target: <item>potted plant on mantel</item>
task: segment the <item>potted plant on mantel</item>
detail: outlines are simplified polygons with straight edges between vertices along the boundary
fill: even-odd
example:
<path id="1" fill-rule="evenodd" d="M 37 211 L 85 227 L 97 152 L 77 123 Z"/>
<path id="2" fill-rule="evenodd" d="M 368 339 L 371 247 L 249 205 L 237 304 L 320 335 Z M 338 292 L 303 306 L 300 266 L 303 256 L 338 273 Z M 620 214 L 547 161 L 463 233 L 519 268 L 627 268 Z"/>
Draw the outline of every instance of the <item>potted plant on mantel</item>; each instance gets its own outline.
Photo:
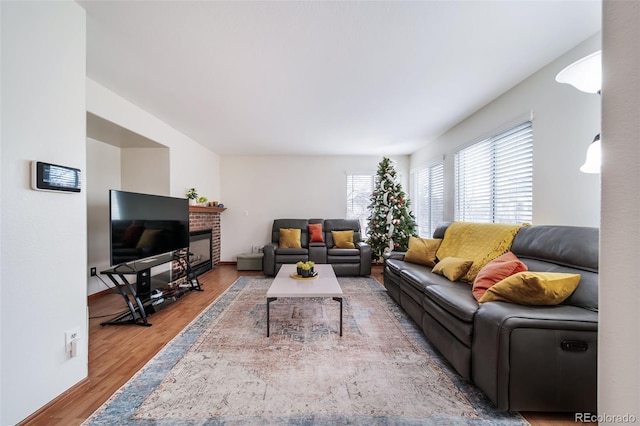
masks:
<path id="1" fill-rule="evenodd" d="M 188 199 L 189 205 L 196 205 L 198 200 L 198 194 L 196 189 L 195 188 L 191 188 L 186 192 L 186 196 Z"/>

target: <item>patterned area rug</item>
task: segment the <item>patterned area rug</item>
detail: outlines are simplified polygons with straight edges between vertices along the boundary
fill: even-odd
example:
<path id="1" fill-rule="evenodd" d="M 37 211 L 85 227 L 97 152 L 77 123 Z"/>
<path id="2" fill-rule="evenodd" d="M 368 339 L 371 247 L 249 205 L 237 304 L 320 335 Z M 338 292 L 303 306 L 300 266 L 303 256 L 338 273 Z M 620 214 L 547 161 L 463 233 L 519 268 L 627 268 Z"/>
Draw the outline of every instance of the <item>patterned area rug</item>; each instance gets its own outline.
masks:
<path id="1" fill-rule="evenodd" d="M 266 292 L 273 279 L 258 277 L 245 277 L 239 279 L 229 290 L 211 305 L 84 423 L 88 425 L 165 425 L 224 425 L 266 424 L 321 425 L 350 424 L 383 425 L 466 424 L 527 424 L 520 416 L 495 410 L 481 392 L 459 378 L 423 337 L 422 333 L 388 296 L 384 288 L 371 278 L 338 278 L 345 295 L 343 337 L 339 336 L 339 303 L 328 298 L 296 299 L 279 299 L 271 303 L 271 337 L 266 338 Z"/>

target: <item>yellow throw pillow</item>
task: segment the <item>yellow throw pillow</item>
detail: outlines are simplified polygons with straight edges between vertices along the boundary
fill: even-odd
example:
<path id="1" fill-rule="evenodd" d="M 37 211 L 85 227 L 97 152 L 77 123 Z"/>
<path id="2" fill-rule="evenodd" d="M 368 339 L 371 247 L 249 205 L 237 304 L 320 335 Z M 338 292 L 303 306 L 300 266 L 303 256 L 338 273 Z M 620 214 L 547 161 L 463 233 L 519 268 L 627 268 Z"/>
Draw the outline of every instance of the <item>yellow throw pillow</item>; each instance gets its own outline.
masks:
<path id="1" fill-rule="evenodd" d="M 521 272 L 504 279 L 488 289 L 478 302 L 483 303 L 493 301 L 501 301 L 525 305 L 556 305 L 561 303 L 569 297 L 575 290 L 580 282 L 581 274 L 541 272 L 529 272 Z"/>
<path id="2" fill-rule="evenodd" d="M 433 267 L 432 272 L 446 277 L 451 281 L 458 281 L 466 274 L 473 264 L 473 261 L 465 259 L 453 257 L 446 257 L 439 262 Z"/>
<path id="3" fill-rule="evenodd" d="M 410 262 L 424 265 L 432 267 L 436 264 L 436 253 L 441 243 L 442 239 L 429 239 L 410 236 L 409 238 L 408 249 L 403 260 Z"/>
<path id="4" fill-rule="evenodd" d="M 349 248 L 354 249 L 355 247 L 353 240 L 354 230 L 347 230 L 345 231 L 331 231 L 334 242 L 335 248 Z"/>
<path id="5" fill-rule="evenodd" d="M 301 229 L 288 228 L 290 229 L 279 229 L 279 248 L 301 248 Z"/>

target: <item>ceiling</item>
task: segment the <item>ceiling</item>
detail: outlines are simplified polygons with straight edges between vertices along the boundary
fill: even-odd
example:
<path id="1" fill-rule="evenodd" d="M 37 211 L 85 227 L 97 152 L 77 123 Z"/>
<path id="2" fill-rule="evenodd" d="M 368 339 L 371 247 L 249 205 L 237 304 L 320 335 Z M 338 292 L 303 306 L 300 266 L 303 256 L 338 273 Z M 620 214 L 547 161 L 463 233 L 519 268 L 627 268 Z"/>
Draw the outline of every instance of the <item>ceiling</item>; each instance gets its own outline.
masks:
<path id="1" fill-rule="evenodd" d="M 312 1 L 121 1 L 77 0 L 87 11 L 87 76 L 220 155 L 398 155 L 411 153 L 601 29 L 601 1 Z"/>

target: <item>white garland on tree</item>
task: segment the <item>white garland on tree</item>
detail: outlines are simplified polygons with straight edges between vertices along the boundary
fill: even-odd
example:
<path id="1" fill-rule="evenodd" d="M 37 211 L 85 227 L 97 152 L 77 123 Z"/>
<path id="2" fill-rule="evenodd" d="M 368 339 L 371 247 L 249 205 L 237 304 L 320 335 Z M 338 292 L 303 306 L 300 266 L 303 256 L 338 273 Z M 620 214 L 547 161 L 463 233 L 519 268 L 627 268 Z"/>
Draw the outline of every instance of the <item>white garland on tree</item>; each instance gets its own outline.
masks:
<path id="1" fill-rule="evenodd" d="M 385 254 L 386 253 L 393 250 L 394 246 L 393 235 L 394 228 L 393 219 L 393 209 L 391 208 L 390 207 L 386 218 L 386 222 L 388 229 L 387 236 L 388 234 L 389 241 L 388 245 L 384 250 Z"/>

